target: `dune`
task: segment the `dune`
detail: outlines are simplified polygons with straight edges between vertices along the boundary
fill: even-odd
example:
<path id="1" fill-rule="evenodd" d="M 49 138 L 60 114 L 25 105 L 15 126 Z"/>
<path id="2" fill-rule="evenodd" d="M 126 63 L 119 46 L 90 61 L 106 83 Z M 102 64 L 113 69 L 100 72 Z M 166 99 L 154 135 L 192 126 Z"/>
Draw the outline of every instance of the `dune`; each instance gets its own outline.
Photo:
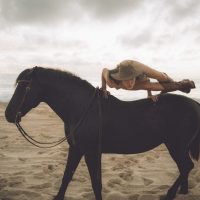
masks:
<path id="1" fill-rule="evenodd" d="M 56 147 L 49 149 L 41 149 L 33 146 L 22 137 L 15 126 L 6 122 L 4 115 L 6 104 L 0 103 L 0 195 L 0 200 L 52 200 L 57 193 L 61 182 L 65 166 L 69 145 L 65 142 Z M 132 155 L 123 155 L 107 154 L 102 156 L 102 176 L 103 188 L 102 192 L 104 200 L 161 200 L 178 175 L 178 170 L 174 162 L 169 155 L 167 150 L 164 145 L 160 146 L 148 152 Z M 33 110 L 24 118 L 21 123 L 27 132 L 36 139 L 42 141 L 56 141 L 64 136 L 63 123 L 48 106 L 44 104 L 40 104 L 37 108 Z M 78 168 L 68 188 L 66 195 L 66 200 L 94 200 L 94 196 L 91 185 L 89 176 L 85 162 L 82 159 Z M 189 194 L 185 195 L 176 194 L 176 200 L 200 200 L 200 163 L 195 162 L 195 167 L 190 174 L 189 181 Z"/>

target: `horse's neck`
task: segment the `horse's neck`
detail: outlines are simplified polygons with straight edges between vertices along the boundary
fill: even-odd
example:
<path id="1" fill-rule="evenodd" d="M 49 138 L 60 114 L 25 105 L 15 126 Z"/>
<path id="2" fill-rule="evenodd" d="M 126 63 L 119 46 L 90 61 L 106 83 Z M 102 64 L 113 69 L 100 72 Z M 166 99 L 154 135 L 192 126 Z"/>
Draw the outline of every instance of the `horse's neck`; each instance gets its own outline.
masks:
<path id="1" fill-rule="evenodd" d="M 65 87 L 57 85 L 50 86 L 50 84 L 45 90 L 45 101 L 64 122 L 70 122 L 75 121 L 79 119 L 88 102 L 91 97 L 94 90 L 94 88 L 81 88 L 77 86 L 72 85 L 72 86 L 68 85 Z"/>

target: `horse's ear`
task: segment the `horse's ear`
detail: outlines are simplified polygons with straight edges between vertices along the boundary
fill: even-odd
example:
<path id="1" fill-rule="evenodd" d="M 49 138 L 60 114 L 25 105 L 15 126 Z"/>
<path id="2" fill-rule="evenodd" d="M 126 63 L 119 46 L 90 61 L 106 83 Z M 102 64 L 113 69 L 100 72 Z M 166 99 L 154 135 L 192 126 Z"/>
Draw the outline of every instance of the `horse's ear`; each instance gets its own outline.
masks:
<path id="1" fill-rule="evenodd" d="M 30 70 L 27 74 L 28 77 L 33 78 L 33 77 L 35 74 L 35 72 L 37 68 L 37 66 L 36 66 L 31 69 Z"/>

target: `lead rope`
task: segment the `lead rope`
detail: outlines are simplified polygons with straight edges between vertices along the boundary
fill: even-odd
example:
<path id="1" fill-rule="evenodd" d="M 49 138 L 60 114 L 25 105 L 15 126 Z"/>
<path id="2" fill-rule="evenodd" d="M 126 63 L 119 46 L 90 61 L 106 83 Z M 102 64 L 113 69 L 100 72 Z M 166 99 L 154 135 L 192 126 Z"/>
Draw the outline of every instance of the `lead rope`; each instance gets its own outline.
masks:
<path id="1" fill-rule="evenodd" d="M 15 123 L 18 129 L 22 135 L 28 142 L 37 147 L 42 148 L 51 148 L 56 146 L 60 144 L 66 140 L 66 137 L 63 138 L 58 141 L 54 142 L 44 143 L 46 142 L 40 142 L 34 139 L 26 133 L 26 132 L 21 126 L 19 123 Z M 47 145 L 48 143 L 48 145 L 52 144 L 54 145 L 48 146 L 39 146 L 42 145 Z M 38 144 L 35 144 L 36 143 Z M 38 145 L 39 144 L 41 145 Z"/>

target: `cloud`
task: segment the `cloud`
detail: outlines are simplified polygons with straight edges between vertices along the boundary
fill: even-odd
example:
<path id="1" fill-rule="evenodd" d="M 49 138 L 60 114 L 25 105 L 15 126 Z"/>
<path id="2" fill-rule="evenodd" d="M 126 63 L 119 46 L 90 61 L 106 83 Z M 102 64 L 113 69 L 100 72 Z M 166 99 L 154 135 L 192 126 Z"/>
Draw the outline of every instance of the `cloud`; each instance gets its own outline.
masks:
<path id="1" fill-rule="evenodd" d="M 49 24 L 56 22 L 58 23 L 69 18 L 74 18 L 79 17 L 80 14 L 78 5 L 73 1 L 57 0 L 24 0 L 0 0 L 0 6 L 1 8 L 0 13 L 1 17 L 1 21 L 5 23 L 18 24 L 27 24 L 40 23 L 42 24 L 47 23 L 51 23 Z"/>
<path id="2" fill-rule="evenodd" d="M 122 0 L 95 0 L 97 1 L 91 0 L 79 0 L 80 5 L 88 12 L 92 14 L 94 16 L 101 19 L 117 19 L 122 16 L 120 15 L 125 15 L 131 11 L 133 12 L 138 9 L 141 5 L 143 5 L 144 0 Z"/>
<path id="3" fill-rule="evenodd" d="M 80 66 L 81 69 L 87 68 L 91 70 L 92 66 L 112 65 L 123 59 L 129 58 L 138 59 L 150 64 L 153 59 L 159 59 L 158 64 L 165 63 L 178 60 L 180 54 L 181 59 L 186 54 L 185 50 L 195 48 L 196 56 L 199 48 L 199 34 L 200 29 L 199 25 L 198 12 L 199 7 L 196 0 L 174 0 L 173 2 L 165 0 L 155 0 L 151 2 L 148 0 L 78 0 L 74 1 L 70 0 L 0 0 L 0 20 L 1 28 L 0 33 L 1 55 L 3 56 L 0 62 L 1 66 L 12 66 L 16 65 L 21 66 L 36 64 L 46 65 Z M 194 60 L 197 64 L 198 57 L 197 55 Z"/>
<path id="4" fill-rule="evenodd" d="M 125 1 L 117 0 L 79 0 L 75 1 L 65 0 L 7 0 L 0 0 L 0 22 L 8 25 L 9 24 L 15 25 L 24 24 L 30 24 L 53 24 L 65 22 L 70 22 L 72 19 L 74 23 L 75 22 L 83 19 L 83 18 L 88 16 L 93 21 L 92 17 L 94 17 L 104 21 L 108 19 L 116 19 L 123 15 L 135 10 L 142 4 L 144 0 L 123 0 Z"/>
<path id="5" fill-rule="evenodd" d="M 123 47 L 129 47 L 138 46 L 144 48 L 151 47 L 156 48 L 160 47 L 164 48 L 169 46 L 173 46 L 180 45 L 186 43 L 192 42 L 196 39 L 197 42 L 200 29 L 200 24 L 198 18 L 200 11 L 200 5 L 198 1 L 194 0 L 176 0 L 172 2 L 174 3 L 168 1 L 156 2 L 150 6 L 146 8 L 145 12 L 142 14 L 133 16 L 133 18 L 141 19 L 142 24 L 138 25 L 135 21 L 130 23 L 130 27 L 132 27 L 132 29 L 120 36 L 119 35 L 118 39 Z M 149 16 L 147 20 L 145 20 L 145 16 Z"/>
<path id="6" fill-rule="evenodd" d="M 166 5 L 166 9 L 168 13 L 167 21 L 168 19 L 170 23 L 175 23 L 179 22 L 184 21 L 187 19 L 194 19 L 197 17 L 199 17 L 200 7 L 199 1 L 197 0 L 176 0 L 172 2 L 174 3 L 169 4 L 166 0 L 166 2 L 165 7 Z"/>
<path id="7" fill-rule="evenodd" d="M 123 35 L 125 36 L 120 37 L 119 39 L 122 45 L 124 45 L 130 47 L 137 47 L 139 48 L 144 45 L 149 45 L 153 38 L 153 37 L 152 33 L 144 31 L 144 32 L 135 36 L 131 36 L 131 34 L 128 35 L 130 36 Z"/>

